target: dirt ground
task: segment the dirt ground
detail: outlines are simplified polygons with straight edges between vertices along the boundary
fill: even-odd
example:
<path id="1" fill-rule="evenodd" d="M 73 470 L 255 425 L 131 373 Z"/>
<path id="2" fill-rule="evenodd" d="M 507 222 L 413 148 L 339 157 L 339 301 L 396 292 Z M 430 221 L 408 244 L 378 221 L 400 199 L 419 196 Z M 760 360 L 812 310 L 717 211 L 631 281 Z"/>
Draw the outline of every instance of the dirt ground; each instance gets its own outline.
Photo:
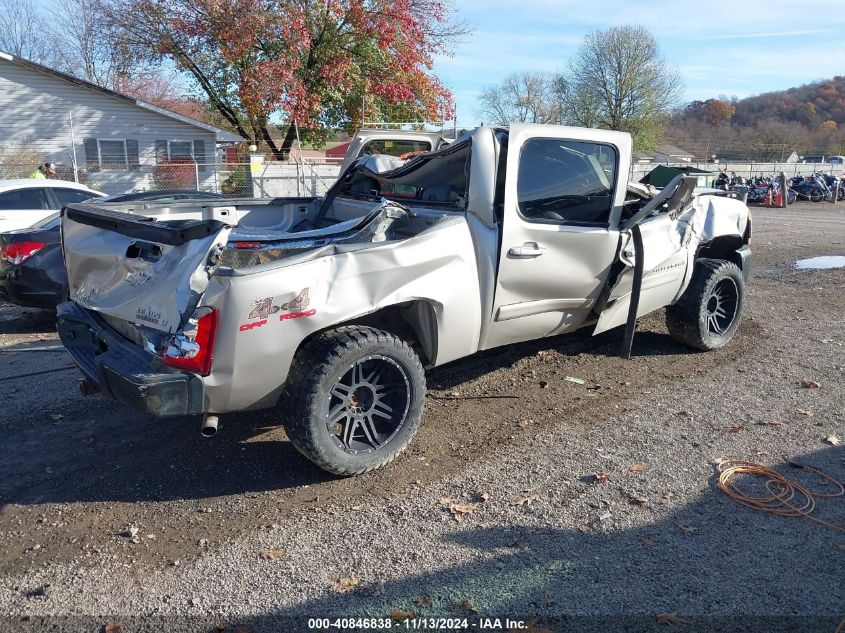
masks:
<path id="1" fill-rule="evenodd" d="M 149 419 L 101 397 L 83 398 L 77 390 L 77 372 L 57 340 L 53 315 L 0 303 L 0 613 L 15 617 L 90 615 L 92 630 L 118 616 L 137 625 L 179 616 L 224 626 L 245 622 L 253 630 L 307 630 L 306 618 L 332 615 L 382 617 L 405 610 L 420 616 L 512 617 L 534 622 L 534 630 L 604 629 L 602 618 L 637 617 L 643 626 L 654 624 L 658 614 L 677 613 L 687 631 L 703 624 L 728 630 L 807 630 L 832 631 L 845 613 L 845 534 L 804 519 L 762 515 L 728 500 L 715 486 L 715 460 L 738 456 L 770 465 L 790 476 L 806 478 L 806 473 L 784 465 L 791 460 L 815 466 L 845 482 L 845 449 L 830 442 L 845 435 L 845 269 L 797 271 L 794 260 L 819 255 L 845 255 L 845 206 L 804 203 L 786 210 L 754 209 L 754 268 L 743 322 L 731 346 L 714 353 L 696 353 L 671 341 L 661 311 L 640 320 L 632 361 L 620 360 L 621 329 L 593 337 L 581 333 L 495 350 L 431 371 L 424 423 L 408 451 L 388 468 L 354 479 L 332 479 L 291 448 L 273 410 L 221 417 L 221 431 L 212 439 L 201 438 L 198 419 Z M 845 497 L 819 500 L 818 516 L 845 526 Z M 442 499 L 448 498 L 473 509 L 457 522 Z M 284 551 L 275 559 L 260 558 L 268 550 Z M 137 527 L 135 540 L 123 533 Z M 809 379 L 820 388 L 801 387 Z"/>

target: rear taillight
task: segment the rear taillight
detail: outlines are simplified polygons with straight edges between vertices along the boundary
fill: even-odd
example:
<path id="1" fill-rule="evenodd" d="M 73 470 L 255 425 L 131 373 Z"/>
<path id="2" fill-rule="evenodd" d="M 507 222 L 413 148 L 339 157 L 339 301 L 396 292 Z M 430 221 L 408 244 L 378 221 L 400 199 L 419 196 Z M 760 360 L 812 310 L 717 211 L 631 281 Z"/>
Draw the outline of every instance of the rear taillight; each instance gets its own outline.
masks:
<path id="1" fill-rule="evenodd" d="M 45 242 L 31 241 L 11 243 L 0 246 L 0 259 L 14 265 L 21 265 L 46 246 Z"/>
<path id="2" fill-rule="evenodd" d="M 217 311 L 210 308 L 204 307 L 195 311 L 182 332 L 175 335 L 167 341 L 162 353 L 162 361 L 169 366 L 205 376 L 210 373 L 215 335 L 217 324 Z"/>

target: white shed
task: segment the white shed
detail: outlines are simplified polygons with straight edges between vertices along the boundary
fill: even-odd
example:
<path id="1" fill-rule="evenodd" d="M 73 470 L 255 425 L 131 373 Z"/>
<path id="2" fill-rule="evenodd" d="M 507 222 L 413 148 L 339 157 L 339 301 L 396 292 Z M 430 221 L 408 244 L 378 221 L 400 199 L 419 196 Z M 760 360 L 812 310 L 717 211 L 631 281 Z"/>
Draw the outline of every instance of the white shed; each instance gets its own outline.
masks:
<path id="1" fill-rule="evenodd" d="M 219 145 L 243 141 L 241 137 L 194 119 L 101 87 L 21 58 L 0 52 L 0 178 L 24 175 L 45 161 L 57 163 L 60 178 L 74 179 L 109 193 L 152 189 L 194 187 L 213 190 L 219 187 L 217 166 Z"/>

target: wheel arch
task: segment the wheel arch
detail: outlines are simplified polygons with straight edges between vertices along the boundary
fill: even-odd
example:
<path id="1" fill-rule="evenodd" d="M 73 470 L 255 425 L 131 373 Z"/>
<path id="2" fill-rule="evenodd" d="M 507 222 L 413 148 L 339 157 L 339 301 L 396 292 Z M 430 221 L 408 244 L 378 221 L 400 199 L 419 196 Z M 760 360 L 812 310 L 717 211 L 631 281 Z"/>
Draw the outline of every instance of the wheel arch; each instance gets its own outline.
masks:
<path id="1" fill-rule="evenodd" d="M 697 250 L 695 259 L 713 259 L 729 261 L 737 265 L 742 270 L 747 265 L 738 251 L 747 244 L 747 240 L 742 236 L 734 234 L 735 235 L 723 235 L 717 236 L 708 242 L 700 244 Z M 747 232 L 750 238 L 750 227 Z"/>
<path id="2" fill-rule="evenodd" d="M 324 332 L 340 327 L 357 325 L 371 327 L 388 332 L 405 340 L 419 356 L 424 367 L 432 367 L 435 363 L 438 351 L 439 329 L 436 306 L 433 301 L 426 299 L 416 299 L 400 303 L 381 307 L 371 312 L 361 314 L 317 330 L 301 341 L 297 347 L 294 357 L 299 353 L 300 349 Z"/>

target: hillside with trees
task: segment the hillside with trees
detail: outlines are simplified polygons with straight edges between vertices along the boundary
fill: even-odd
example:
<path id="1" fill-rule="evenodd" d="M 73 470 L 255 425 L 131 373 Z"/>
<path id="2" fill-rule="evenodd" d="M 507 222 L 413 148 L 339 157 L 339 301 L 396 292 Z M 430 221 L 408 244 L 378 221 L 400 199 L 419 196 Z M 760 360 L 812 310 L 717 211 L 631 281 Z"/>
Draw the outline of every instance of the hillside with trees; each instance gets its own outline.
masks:
<path id="1" fill-rule="evenodd" d="M 832 79 L 819 81 L 782 91 L 766 93 L 742 99 L 722 97 L 701 101 L 693 101 L 677 111 L 665 133 L 667 140 L 695 154 L 699 159 L 704 160 L 714 155 L 721 159 L 785 160 L 791 153 L 822 155 L 845 154 L 845 77 L 837 76 Z"/>

